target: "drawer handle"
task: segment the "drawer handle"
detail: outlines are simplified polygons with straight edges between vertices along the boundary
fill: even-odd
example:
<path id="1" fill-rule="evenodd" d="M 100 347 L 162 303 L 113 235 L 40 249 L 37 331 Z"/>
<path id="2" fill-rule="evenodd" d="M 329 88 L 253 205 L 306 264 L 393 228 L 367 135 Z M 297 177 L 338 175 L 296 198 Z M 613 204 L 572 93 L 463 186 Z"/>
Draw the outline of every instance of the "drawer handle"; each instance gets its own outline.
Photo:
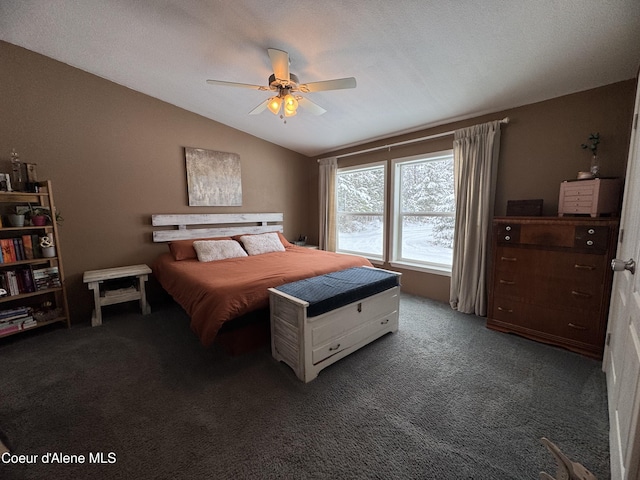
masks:
<path id="1" fill-rule="evenodd" d="M 329 350 L 330 351 L 334 351 L 339 349 L 340 348 L 340 344 L 338 344 L 334 347 L 330 347 Z"/>
<path id="2" fill-rule="evenodd" d="M 586 270 L 591 270 L 589 271 L 595 270 L 596 267 L 591 265 L 589 265 L 575 264 L 574 267 L 575 269 Z"/>
<path id="3" fill-rule="evenodd" d="M 357 308 L 357 310 L 359 313 L 362 312 L 362 304 L 360 303 L 358 303 Z"/>
<path id="4" fill-rule="evenodd" d="M 568 326 L 575 329 L 580 330 L 587 330 L 587 328 L 582 326 L 571 323 L 569 323 Z"/>
<path id="5" fill-rule="evenodd" d="M 513 310 L 511 309 L 506 309 L 502 307 L 499 306 L 497 309 L 500 311 L 508 313 L 513 313 Z"/>
<path id="6" fill-rule="evenodd" d="M 381 321 L 381 325 L 384 325 L 388 323 L 389 321 L 389 319 L 383 319 L 385 320 Z"/>
<path id="7" fill-rule="evenodd" d="M 591 298 L 592 296 L 593 295 L 588 293 L 572 290 L 571 294 L 576 297 L 587 298 Z"/>
<path id="8" fill-rule="evenodd" d="M 516 282 L 514 281 L 509 281 L 501 279 L 499 281 L 500 284 L 509 285 L 515 285 Z"/>
<path id="9" fill-rule="evenodd" d="M 515 257 L 506 257 L 502 256 L 501 259 L 501 261 L 507 261 L 514 262 L 518 259 Z"/>
<path id="10" fill-rule="evenodd" d="M 586 245 L 589 246 L 593 246 L 594 244 L 595 243 L 591 240 L 587 240 L 589 241 L 586 241 Z"/>

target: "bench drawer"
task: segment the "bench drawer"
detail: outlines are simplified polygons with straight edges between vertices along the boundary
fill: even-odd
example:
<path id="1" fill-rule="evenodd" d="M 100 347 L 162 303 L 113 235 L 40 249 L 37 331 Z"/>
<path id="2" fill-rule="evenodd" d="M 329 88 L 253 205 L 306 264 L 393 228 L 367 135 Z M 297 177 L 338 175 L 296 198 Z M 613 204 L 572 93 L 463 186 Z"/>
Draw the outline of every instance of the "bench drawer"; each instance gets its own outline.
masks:
<path id="1" fill-rule="evenodd" d="M 396 297 L 398 293 L 392 289 L 361 300 L 345 306 L 317 317 L 311 317 L 309 321 L 311 332 L 312 344 L 314 347 L 341 336 L 347 332 L 376 318 L 393 313 L 396 309 Z"/>
<path id="2" fill-rule="evenodd" d="M 397 324 L 397 312 L 393 312 L 392 314 L 361 324 L 343 336 L 331 339 L 331 341 L 313 349 L 312 357 L 312 361 L 314 365 L 319 363 L 327 358 L 359 343 L 374 335 L 378 332 L 387 328 L 394 320 Z"/>

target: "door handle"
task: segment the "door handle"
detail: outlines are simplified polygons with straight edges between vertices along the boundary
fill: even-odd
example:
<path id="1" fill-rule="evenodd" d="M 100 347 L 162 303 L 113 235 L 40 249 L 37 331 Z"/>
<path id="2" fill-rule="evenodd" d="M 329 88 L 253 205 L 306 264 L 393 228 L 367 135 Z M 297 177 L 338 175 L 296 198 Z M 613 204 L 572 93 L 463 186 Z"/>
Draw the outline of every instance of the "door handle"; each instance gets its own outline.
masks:
<path id="1" fill-rule="evenodd" d="M 611 267 L 614 272 L 622 271 L 627 270 L 631 272 L 631 274 L 635 274 L 635 262 L 632 258 L 627 261 L 616 259 L 611 260 Z"/>

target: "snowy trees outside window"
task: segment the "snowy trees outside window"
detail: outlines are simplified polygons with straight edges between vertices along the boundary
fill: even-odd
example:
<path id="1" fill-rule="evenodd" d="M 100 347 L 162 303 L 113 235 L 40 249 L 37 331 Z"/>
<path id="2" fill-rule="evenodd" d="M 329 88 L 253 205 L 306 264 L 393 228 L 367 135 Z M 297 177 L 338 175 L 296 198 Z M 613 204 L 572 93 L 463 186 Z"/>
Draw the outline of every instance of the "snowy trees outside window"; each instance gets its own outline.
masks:
<path id="1" fill-rule="evenodd" d="M 392 204 L 389 209 L 391 216 L 388 227 L 385 218 L 386 185 L 387 177 L 385 162 L 338 169 L 336 185 L 337 223 L 337 252 L 358 254 L 374 260 L 387 260 L 445 271 L 451 270 L 455 221 L 455 209 L 453 152 L 450 150 L 407 158 L 393 160 L 393 185 Z M 385 239 L 389 238 L 387 228 L 391 228 L 393 241 L 389 259 L 385 258 Z"/>
<path id="2" fill-rule="evenodd" d="M 415 158 L 395 161 L 395 186 L 394 199 L 395 203 L 394 230 L 394 251 L 393 260 L 424 264 L 442 268 L 451 268 L 452 260 L 455 214 L 453 155 L 451 151 Z"/>
<path id="3" fill-rule="evenodd" d="M 385 184 L 386 169 L 384 163 L 357 168 L 339 169 L 336 182 L 337 210 L 337 248 L 338 252 L 354 253 L 375 259 L 383 260 L 384 244 L 384 218 Z"/>

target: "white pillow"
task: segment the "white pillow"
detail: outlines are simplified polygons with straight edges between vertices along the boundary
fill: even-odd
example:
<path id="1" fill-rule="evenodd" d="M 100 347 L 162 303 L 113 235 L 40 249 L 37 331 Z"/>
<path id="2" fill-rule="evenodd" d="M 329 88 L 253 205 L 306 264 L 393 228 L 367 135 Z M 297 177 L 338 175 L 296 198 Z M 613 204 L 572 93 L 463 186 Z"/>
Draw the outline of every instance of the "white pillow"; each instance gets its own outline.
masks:
<path id="1" fill-rule="evenodd" d="M 254 235 L 246 235 L 239 237 L 249 255 L 257 255 L 261 254 L 282 251 L 286 251 L 277 233 L 273 232 L 269 233 Z"/>
<path id="2" fill-rule="evenodd" d="M 200 262 L 208 262 L 232 258 L 244 257 L 248 256 L 239 243 L 234 240 L 206 240 L 202 241 L 194 241 L 193 246 Z"/>

